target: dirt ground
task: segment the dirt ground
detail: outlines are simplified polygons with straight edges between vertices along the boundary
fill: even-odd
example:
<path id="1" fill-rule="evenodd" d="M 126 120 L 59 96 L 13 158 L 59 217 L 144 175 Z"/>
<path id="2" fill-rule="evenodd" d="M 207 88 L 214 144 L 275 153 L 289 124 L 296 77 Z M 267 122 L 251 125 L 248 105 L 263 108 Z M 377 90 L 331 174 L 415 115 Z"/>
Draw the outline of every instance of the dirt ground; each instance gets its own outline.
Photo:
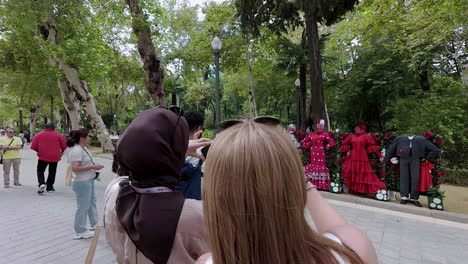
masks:
<path id="1" fill-rule="evenodd" d="M 468 187 L 457 186 L 445 184 L 441 186 L 441 190 L 445 191 L 445 199 L 443 200 L 444 206 L 444 211 L 463 214 L 468 214 Z M 428 208 L 428 200 L 426 196 L 421 196 L 419 200 L 423 206 L 423 207 Z M 399 203 L 399 194 L 397 194 L 398 200 L 393 202 Z"/>

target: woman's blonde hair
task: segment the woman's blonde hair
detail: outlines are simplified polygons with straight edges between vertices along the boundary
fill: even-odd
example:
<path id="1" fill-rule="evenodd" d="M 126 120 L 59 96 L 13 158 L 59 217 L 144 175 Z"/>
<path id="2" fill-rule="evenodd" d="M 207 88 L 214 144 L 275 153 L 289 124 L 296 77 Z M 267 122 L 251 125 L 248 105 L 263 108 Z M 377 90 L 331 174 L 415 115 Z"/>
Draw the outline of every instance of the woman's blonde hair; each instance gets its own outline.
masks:
<path id="1" fill-rule="evenodd" d="M 333 250 L 351 263 L 364 263 L 361 259 L 352 251 L 312 230 L 304 218 L 304 210 L 306 203 L 306 193 L 303 166 L 298 151 L 284 129 L 279 126 L 260 124 L 249 119 L 220 133 L 212 145 L 206 162 L 203 201 L 208 228 L 211 253 L 215 264 L 256 264 L 263 263 L 274 264 L 325 263 L 338 263 L 332 255 Z"/>

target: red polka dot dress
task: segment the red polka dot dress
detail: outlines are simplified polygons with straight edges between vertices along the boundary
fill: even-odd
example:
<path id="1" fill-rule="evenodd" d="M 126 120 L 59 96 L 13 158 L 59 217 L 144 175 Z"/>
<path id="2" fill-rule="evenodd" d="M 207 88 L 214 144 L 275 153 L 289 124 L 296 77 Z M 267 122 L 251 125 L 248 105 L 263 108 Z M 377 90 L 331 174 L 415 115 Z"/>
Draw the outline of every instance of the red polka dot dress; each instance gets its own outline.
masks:
<path id="1" fill-rule="evenodd" d="M 310 164 L 305 166 L 305 173 L 308 178 L 310 178 L 312 183 L 317 186 L 318 189 L 328 190 L 330 187 L 330 179 L 329 170 L 326 166 L 326 149 L 327 149 L 336 145 L 335 141 L 331 138 L 327 132 L 320 132 L 316 131 L 311 133 L 306 137 L 305 141 L 308 141 L 309 144 L 306 144 L 306 146 L 310 146 Z"/>

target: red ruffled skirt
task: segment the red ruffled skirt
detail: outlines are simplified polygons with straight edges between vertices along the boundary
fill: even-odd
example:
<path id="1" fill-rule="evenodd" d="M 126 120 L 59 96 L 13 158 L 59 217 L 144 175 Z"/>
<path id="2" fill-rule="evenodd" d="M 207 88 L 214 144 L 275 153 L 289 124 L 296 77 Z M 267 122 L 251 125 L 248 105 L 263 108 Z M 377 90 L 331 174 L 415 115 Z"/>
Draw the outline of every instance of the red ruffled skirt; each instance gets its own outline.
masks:
<path id="1" fill-rule="evenodd" d="M 344 182 L 349 189 L 354 192 L 363 193 L 375 193 L 381 189 L 387 189 L 385 184 L 377 177 L 375 173 L 372 169 L 368 161 L 348 160 L 343 163 L 342 168 L 344 178 Z"/>
<path id="2" fill-rule="evenodd" d="M 433 182 L 432 178 L 431 171 L 435 167 L 428 161 L 424 161 L 421 163 L 420 174 L 420 179 L 419 183 L 417 187 L 417 191 L 421 192 L 425 192 L 430 189 L 431 189 Z"/>
<path id="3" fill-rule="evenodd" d="M 328 168 L 324 165 L 321 165 L 309 164 L 305 166 L 305 173 L 307 177 L 311 179 L 312 184 L 316 185 L 318 189 L 327 190 L 329 190 L 330 186 L 330 182 L 331 182 Z"/>

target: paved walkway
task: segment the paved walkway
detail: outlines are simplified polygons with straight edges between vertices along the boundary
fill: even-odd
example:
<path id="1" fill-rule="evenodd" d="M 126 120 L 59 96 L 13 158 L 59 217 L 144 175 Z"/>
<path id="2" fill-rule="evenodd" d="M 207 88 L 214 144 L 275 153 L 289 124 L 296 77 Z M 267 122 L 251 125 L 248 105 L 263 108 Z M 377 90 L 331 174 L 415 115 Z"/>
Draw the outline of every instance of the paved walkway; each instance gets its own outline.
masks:
<path id="1" fill-rule="evenodd" d="M 64 186 L 64 179 L 66 162 L 60 162 L 58 167 L 55 193 L 47 193 L 43 196 L 37 195 L 36 171 L 37 159 L 33 151 L 26 149 L 22 151 L 24 156 L 22 161 L 20 178 L 24 186 L 15 188 L 5 189 L 0 186 L 0 264 L 7 263 L 33 263 L 37 264 L 46 263 L 69 264 L 84 263 L 91 240 L 73 240 L 73 221 L 75 206 L 74 194 L 70 187 Z M 346 217 L 348 221 L 367 233 L 377 249 L 380 259 L 380 263 L 410 263 L 414 264 L 423 263 L 431 264 L 438 263 L 454 264 L 467 263 L 468 257 L 468 225 L 421 216 L 417 216 L 376 208 L 336 201 L 331 201 L 338 210 Z M 98 198 L 98 209 L 101 214 L 103 205 L 103 194 L 107 184 L 113 177 L 110 160 L 99 158 L 95 159 L 106 166 L 102 174 L 103 180 L 95 185 Z M 94 260 L 96 264 L 115 263 L 115 258 L 112 251 L 105 242 L 104 235 L 104 230 L 102 230 Z"/>

